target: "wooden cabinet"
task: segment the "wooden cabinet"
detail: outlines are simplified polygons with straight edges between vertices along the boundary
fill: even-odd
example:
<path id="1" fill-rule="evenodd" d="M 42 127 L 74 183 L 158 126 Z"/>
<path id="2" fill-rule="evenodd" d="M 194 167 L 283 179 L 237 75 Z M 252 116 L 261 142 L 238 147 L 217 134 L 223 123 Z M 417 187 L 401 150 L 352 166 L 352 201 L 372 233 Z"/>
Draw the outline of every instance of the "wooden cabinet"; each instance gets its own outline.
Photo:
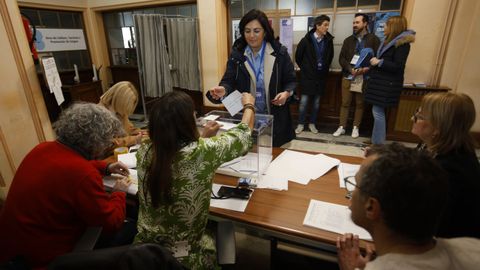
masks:
<path id="1" fill-rule="evenodd" d="M 446 87 L 435 87 L 429 86 L 425 88 L 418 88 L 413 86 L 411 87 L 404 87 L 400 97 L 400 100 L 398 106 L 389 110 L 387 114 L 387 140 L 403 141 L 410 142 L 420 142 L 419 138 L 411 133 L 412 123 L 411 118 L 417 108 L 419 109 L 422 98 L 427 94 L 433 92 L 448 92 L 450 89 Z"/>
<path id="2" fill-rule="evenodd" d="M 98 103 L 103 92 L 101 84 L 101 81 L 96 81 L 92 82 L 88 82 L 70 85 L 62 85 L 62 89 L 64 93 L 65 99 L 67 102 L 67 106 L 71 102 L 82 101 L 94 103 Z"/>

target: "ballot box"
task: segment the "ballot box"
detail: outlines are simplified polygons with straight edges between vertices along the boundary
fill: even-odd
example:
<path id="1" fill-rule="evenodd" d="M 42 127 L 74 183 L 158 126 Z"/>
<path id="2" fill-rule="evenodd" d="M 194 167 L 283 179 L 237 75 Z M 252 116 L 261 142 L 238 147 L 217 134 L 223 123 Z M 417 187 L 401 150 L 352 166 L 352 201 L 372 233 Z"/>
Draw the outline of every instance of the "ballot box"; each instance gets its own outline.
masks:
<path id="1" fill-rule="evenodd" d="M 246 155 L 225 163 L 221 165 L 217 172 L 217 173 L 240 177 L 247 178 L 250 182 L 250 186 L 254 187 L 269 165 L 272 160 L 272 146 L 273 124 L 273 116 L 262 114 L 256 114 L 254 129 L 252 133 L 252 137 L 253 143 L 251 148 Z M 234 127 L 241 122 L 243 114 L 241 113 L 232 116 L 226 111 L 219 111 L 215 110 L 210 112 L 203 117 L 197 119 L 197 125 L 201 133 L 204 125 L 209 121 L 217 121 L 222 126 L 218 134 L 225 132 Z"/>

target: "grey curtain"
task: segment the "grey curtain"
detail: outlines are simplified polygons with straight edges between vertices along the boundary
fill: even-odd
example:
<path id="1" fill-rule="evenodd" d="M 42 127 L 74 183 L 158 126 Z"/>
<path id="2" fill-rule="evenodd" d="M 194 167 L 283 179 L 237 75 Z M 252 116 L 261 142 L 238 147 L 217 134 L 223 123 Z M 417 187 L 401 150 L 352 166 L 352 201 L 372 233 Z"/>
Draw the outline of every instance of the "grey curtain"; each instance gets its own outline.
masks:
<path id="1" fill-rule="evenodd" d="M 157 97 L 161 96 L 165 93 L 172 91 L 172 83 L 169 66 L 169 57 L 165 40 L 164 25 L 164 16 L 155 14 L 135 14 L 133 17 L 135 30 L 138 64 L 140 75 L 141 86 L 143 90 L 142 100 L 144 96 L 153 97 Z"/>
<path id="2" fill-rule="evenodd" d="M 198 20 L 195 18 L 165 18 L 169 56 L 171 67 L 171 77 L 173 86 L 191 90 L 201 90 L 200 72 L 199 65 L 198 26 Z"/>

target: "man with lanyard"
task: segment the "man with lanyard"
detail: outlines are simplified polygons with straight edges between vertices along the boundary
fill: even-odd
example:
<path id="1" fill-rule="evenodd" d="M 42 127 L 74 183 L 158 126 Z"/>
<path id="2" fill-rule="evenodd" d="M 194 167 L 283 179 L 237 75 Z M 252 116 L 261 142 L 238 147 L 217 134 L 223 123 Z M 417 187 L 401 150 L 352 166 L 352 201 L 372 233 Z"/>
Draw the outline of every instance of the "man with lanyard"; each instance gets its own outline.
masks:
<path id="1" fill-rule="evenodd" d="M 309 128 L 312 133 L 319 133 L 315 126 L 318 112 L 320 107 L 320 99 L 325 91 L 325 87 L 330 65 L 332 61 L 334 52 L 333 49 L 333 37 L 328 31 L 330 23 L 330 18 L 325 15 L 320 15 L 314 19 L 314 27 L 309 31 L 306 34 L 299 43 L 295 55 L 295 60 L 300 69 L 300 74 L 301 96 L 299 108 L 299 122 L 295 132 L 299 134 L 304 131 L 305 118 L 308 102 L 311 97 L 313 97 L 313 107 L 310 116 L 310 121 Z"/>
<path id="2" fill-rule="evenodd" d="M 342 102 L 340 112 L 340 121 L 338 129 L 332 135 L 336 137 L 345 134 L 345 128 L 347 123 L 348 113 L 352 99 L 355 98 L 355 110 L 352 133 L 351 136 L 356 139 L 359 135 L 359 128 L 363 114 L 363 101 L 362 90 L 363 84 L 361 80 L 362 76 L 368 71 L 368 68 L 353 69 L 359 59 L 361 50 L 365 48 L 371 48 L 375 53 L 377 50 L 381 41 L 373 33 L 369 33 L 368 30 L 369 16 L 363 13 L 357 13 L 354 18 L 353 25 L 353 34 L 345 39 L 339 56 L 339 62 L 342 68 L 343 77 L 342 80 Z M 356 79 L 358 79 L 352 83 L 352 79 Z"/>
<path id="3" fill-rule="evenodd" d="M 245 49 L 245 56 L 246 54 L 248 64 L 253 71 L 256 80 L 255 85 L 256 86 L 255 101 L 256 113 L 267 114 L 267 109 L 265 88 L 264 77 L 264 56 L 266 41 L 264 40 L 261 48 L 256 54 L 248 45 Z"/>

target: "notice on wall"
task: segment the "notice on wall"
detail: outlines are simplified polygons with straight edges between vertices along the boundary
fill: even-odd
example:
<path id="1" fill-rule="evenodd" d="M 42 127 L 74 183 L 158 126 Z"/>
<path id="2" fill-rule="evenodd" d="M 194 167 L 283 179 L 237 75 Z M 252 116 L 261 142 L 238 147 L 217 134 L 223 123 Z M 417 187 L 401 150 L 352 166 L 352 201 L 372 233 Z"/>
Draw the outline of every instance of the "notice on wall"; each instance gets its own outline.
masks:
<path id="1" fill-rule="evenodd" d="M 53 93 L 57 102 L 59 106 L 64 102 L 64 98 L 61 87 L 62 85 L 56 65 L 55 61 L 53 57 L 46 57 L 42 58 L 42 64 L 45 76 L 46 81 L 51 93 Z"/>
<path id="2" fill-rule="evenodd" d="M 36 48 L 38 52 L 68 51 L 79 50 L 87 50 L 84 33 L 82 29 L 59 29 L 41 28 L 37 28 L 35 44 Z"/>
<path id="3" fill-rule="evenodd" d="M 239 27 L 240 20 L 232 20 L 232 45 L 235 41 L 235 40 L 241 37 L 241 35 Z"/>
<path id="4" fill-rule="evenodd" d="M 281 19 L 280 20 L 280 41 L 288 50 L 289 55 L 292 55 L 293 47 L 293 20 L 290 18 L 283 18 Z"/>

